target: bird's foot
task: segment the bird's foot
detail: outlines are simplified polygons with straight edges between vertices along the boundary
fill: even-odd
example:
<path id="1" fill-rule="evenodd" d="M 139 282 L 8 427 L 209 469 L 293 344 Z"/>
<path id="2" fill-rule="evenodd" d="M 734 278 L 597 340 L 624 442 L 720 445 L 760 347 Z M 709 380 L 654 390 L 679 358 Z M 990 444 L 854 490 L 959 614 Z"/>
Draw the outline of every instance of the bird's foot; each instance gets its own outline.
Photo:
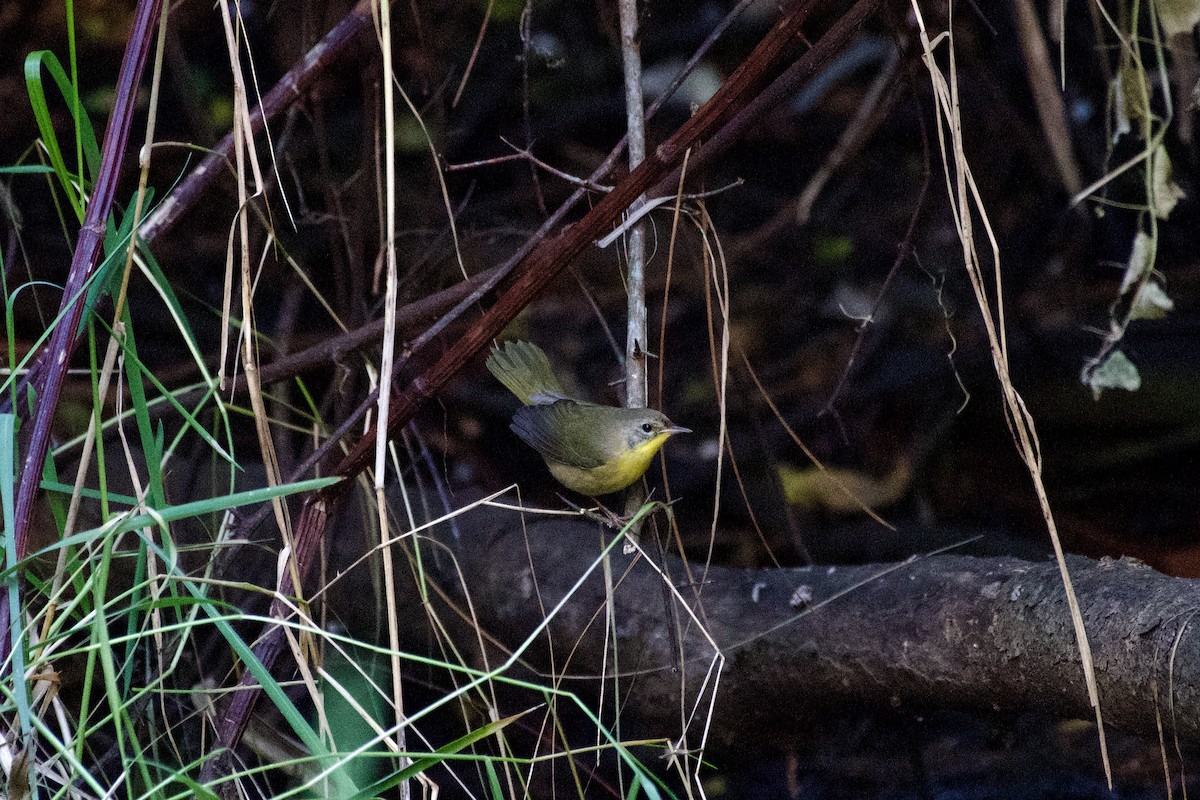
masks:
<path id="1" fill-rule="evenodd" d="M 596 508 L 586 508 L 579 506 L 562 495 L 557 495 L 563 503 L 579 514 L 614 530 L 620 530 L 629 520 L 606 507 L 597 500 L 593 499 L 596 503 Z"/>
<path id="2" fill-rule="evenodd" d="M 561 494 L 557 495 L 563 503 L 579 514 L 615 530 L 620 530 L 626 527 L 639 514 L 619 514 L 603 505 L 596 498 L 592 498 L 597 505 L 593 508 L 583 508 L 566 498 Z M 660 510 L 665 511 L 669 517 L 674 513 L 671 505 L 675 502 L 650 501 L 644 518 Z"/>

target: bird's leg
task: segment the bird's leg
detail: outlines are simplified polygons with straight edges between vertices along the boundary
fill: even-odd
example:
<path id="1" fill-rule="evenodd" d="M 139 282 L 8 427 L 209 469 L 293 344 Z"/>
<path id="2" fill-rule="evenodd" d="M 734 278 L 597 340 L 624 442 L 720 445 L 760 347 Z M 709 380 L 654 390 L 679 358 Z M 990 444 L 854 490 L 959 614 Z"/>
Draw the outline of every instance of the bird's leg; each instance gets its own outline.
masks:
<path id="1" fill-rule="evenodd" d="M 628 518 L 623 518 L 600 503 L 596 498 L 591 498 L 596 504 L 596 508 L 584 508 L 567 499 L 561 494 L 557 495 L 563 503 L 579 514 L 614 530 L 619 530 L 628 522 Z"/>
<path id="2" fill-rule="evenodd" d="M 636 514 L 620 515 L 605 506 L 596 498 L 591 498 L 596 504 L 596 508 L 584 508 L 569 500 L 560 493 L 558 493 L 560 500 L 574 511 L 581 515 L 598 522 L 614 530 L 619 530 L 625 527 Z M 664 511 L 669 517 L 673 515 L 672 505 L 678 498 L 669 502 L 657 501 L 650 501 L 646 517 L 660 510 Z"/>

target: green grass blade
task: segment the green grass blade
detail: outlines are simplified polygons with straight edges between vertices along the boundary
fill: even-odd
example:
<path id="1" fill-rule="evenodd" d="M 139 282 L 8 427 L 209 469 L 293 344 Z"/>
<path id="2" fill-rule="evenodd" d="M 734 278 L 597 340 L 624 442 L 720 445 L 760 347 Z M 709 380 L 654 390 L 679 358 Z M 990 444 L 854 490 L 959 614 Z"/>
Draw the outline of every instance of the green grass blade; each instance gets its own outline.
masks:
<path id="1" fill-rule="evenodd" d="M 31 52 L 25 59 L 25 76 L 27 90 L 41 138 L 53 171 L 79 221 L 84 218 L 83 203 L 77 183 L 88 184 L 99 169 L 100 157 L 98 142 L 89 118 L 78 101 L 74 87 L 58 59 L 50 50 Z M 54 130 L 43 81 L 43 70 L 51 76 L 68 105 L 68 109 L 79 131 L 77 146 L 83 153 L 87 169 L 87 175 L 72 173 L 67 167 L 57 135 Z M 80 163 L 78 172 L 82 173 L 84 165 Z"/>
<path id="2" fill-rule="evenodd" d="M 208 499 L 169 506 L 146 513 L 117 518 L 102 526 L 78 533 L 47 546 L 32 554 L 30 558 L 42 557 L 67 546 L 78 546 L 94 542 L 102 536 L 133 531 L 150 526 L 227 510 L 241 506 L 267 502 L 273 499 L 322 489 L 339 482 L 342 478 L 326 477 L 273 487 L 245 491 Z M 10 574 L 7 570 L 0 578 L 5 578 Z"/>
<path id="3" fill-rule="evenodd" d="M 3 506 L 5 560 L 9 576 L 15 575 L 17 556 L 15 537 L 15 515 L 14 494 L 16 442 L 16 417 L 12 414 L 0 414 L 0 502 Z M 7 582 L 9 618 L 8 622 L 11 639 L 12 677 L 12 696 L 17 709 L 21 732 L 25 736 L 32 731 L 33 725 L 28 693 L 28 686 L 25 680 L 25 645 L 23 633 L 23 616 L 17 580 L 11 576 Z"/>
<path id="4" fill-rule="evenodd" d="M 484 725 L 437 749 L 435 755 L 416 759 L 410 765 L 363 789 L 357 794 L 351 800 L 368 800 L 441 763 L 443 759 L 439 757 L 456 753 L 480 741 L 493 735 L 529 712 L 525 711 Z"/>

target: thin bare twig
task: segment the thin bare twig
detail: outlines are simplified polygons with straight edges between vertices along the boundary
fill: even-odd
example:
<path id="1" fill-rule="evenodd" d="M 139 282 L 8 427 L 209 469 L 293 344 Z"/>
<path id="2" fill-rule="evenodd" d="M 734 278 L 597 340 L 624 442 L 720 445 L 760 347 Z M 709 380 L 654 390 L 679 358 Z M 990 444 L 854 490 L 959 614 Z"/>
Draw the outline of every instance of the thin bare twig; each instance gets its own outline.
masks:
<path id="1" fill-rule="evenodd" d="M 897 255 L 878 292 L 874 303 L 868 316 L 859 326 L 859 333 L 847 359 L 841 376 L 818 415 L 836 414 L 835 404 L 850 376 L 867 335 L 869 326 L 876 316 L 891 283 L 899 269 L 912 254 L 916 226 L 924 206 L 932 176 L 928 136 L 923 119 L 920 126 L 923 157 L 923 178 L 904 237 L 897 249 Z"/>
<path id="2" fill-rule="evenodd" d="M 646 224 L 639 219 L 647 198 L 644 192 L 634 200 L 627 212 L 630 218 L 638 220 L 625 233 L 627 311 L 624 374 L 624 405 L 629 408 L 642 408 L 648 405 L 648 379 L 646 350 L 648 346 L 647 313 L 645 296 L 646 274 Z M 631 173 L 645 158 L 645 124 L 638 22 L 637 0 L 619 0 L 620 38 L 626 112 L 626 135 Z M 626 490 L 624 511 L 627 516 L 632 516 L 648 497 L 643 480 L 637 480 Z M 640 526 L 630 532 L 630 543 L 635 541 L 640 530 Z"/>

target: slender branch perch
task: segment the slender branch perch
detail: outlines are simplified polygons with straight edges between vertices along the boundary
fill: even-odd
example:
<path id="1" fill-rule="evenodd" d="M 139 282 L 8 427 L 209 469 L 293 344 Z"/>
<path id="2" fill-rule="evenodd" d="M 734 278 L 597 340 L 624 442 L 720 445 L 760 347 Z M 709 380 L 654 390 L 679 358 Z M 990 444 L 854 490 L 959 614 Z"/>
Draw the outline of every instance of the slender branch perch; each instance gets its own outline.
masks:
<path id="1" fill-rule="evenodd" d="M 626 274 L 627 304 L 624 405 L 629 408 L 648 407 L 646 350 L 648 346 L 646 296 L 646 265 L 645 220 L 640 220 L 630 229 L 626 238 L 627 270 Z M 622 61 L 625 91 L 629 169 L 634 170 L 645 160 L 646 152 L 644 108 L 638 23 L 637 0 L 619 0 Z M 647 493 L 640 479 L 625 491 L 625 514 L 632 515 L 645 502 Z M 627 214 L 635 219 L 646 204 L 646 193 L 641 193 L 630 206 Z"/>
<path id="2" fill-rule="evenodd" d="M 938 556 L 887 565 L 756 570 L 709 568 L 702 587 L 680 589 L 728 659 L 716 706 L 712 734 L 726 741 L 761 735 L 766 725 L 784 733 L 813 712 L 853 704 L 885 708 L 1044 711 L 1084 719 L 1092 717 L 1063 588 L 1054 561 Z M 1154 736 L 1159 713 L 1168 736 L 1200 743 L 1200 602 L 1200 582 L 1167 577 L 1135 561 L 1098 561 L 1072 556 L 1070 566 L 1094 653 L 1106 724 Z M 605 659 L 618 652 L 630 693 L 623 703 L 650 726 L 668 731 L 678 727 L 682 683 L 685 709 L 699 693 L 714 652 L 695 627 L 682 633 L 683 664 L 669 652 L 666 611 L 660 601 L 661 580 L 647 562 L 613 552 L 613 574 L 622 576 L 613 598 L 619 641 L 614 649 L 593 614 L 605 601 L 605 586 L 597 570 L 551 624 L 549 639 L 575 675 L 604 675 Z M 587 569 L 598 553 L 595 525 L 578 521 L 539 520 L 522 527 L 513 513 L 474 512 L 481 525 L 503 532 L 471 539 L 470 545 L 488 544 L 464 555 L 465 579 L 485 628 L 511 647 L 519 644 Z M 669 556 L 665 571 L 681 580 L 683 564 Z M 540 598 L 518 588 L 538 586 Z"/>
<path id="3" fill-rule="evenodd" d="M 646 267 L 645 223 L 640 221 L 629 230 L 627 238 L 627 333 L 625 375 L 625 406 L 633 408 L 646 407 L 648 403 L 646 387 L 646 349 L 648 345 L 645 295 Z M 636 0 L 622 0 L 619 4 L 621 31 L 622 66 L 624 75 L 629 165 L 631 171 L 637 168 L 646 157 L 644 107 L 641 85 L 642 77 Z M 645 500 L 639 484 L 630 490 L 629 513 Z M 629 207 L 629 215 L 636 215 L 647 200 L 644 193 L 637 197 Z"/>

